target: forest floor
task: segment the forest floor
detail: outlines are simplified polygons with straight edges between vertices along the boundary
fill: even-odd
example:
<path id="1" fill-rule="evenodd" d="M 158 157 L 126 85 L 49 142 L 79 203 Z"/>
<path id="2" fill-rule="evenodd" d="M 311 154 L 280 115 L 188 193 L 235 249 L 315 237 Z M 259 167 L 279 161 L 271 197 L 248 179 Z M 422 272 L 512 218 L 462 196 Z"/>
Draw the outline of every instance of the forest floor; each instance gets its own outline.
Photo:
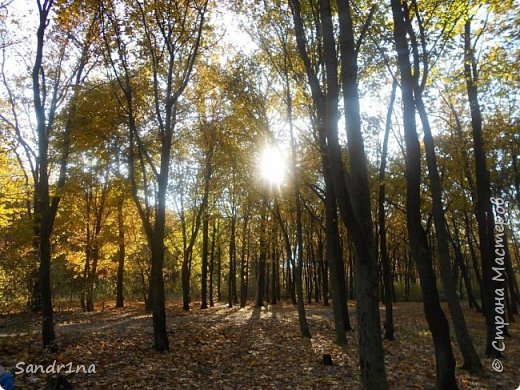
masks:
<path id="1" fill-rule="evenodd" d="M 343 348 L 334 345 L 334 326 L 330 307 L 313 304 L 306 306 L 312 339 L 300 338 L 296 307 L 283 303 L 259 309 L 252 306 L 228 308 L 224 303 L 205 310 L 198 309 L 198 302 L 193 302 L 191 312 L 184 312 L 180 303 L 169 303 L 167 309 L 167 322 L 171 353 L 157 353 L 152 350 L 151 315 L 145 313 L 141 304 L 131 303 L 124 309 L 107 308 L 103 311 L 85 313 L 75 310 L 57 312 L 55 320 L 59 351 L 55 353 L 42 351 L 39 333 L 39 317 L 33 314 L 23 313 L 0 316 L 0 364 L 15 373 L 17 364 L 24 361 L 27 372 L 30 364 L 46 366 L 72 363 L 72 370 L 81 365 L 88 369 L 90 365 L 95 364 L 95 373 L 82 372 L 64 375 L 78 389 L 294 389 L 360 389 L 357 331 L 349 332 L 347 346 Z M 392 389 L 432 389 L 435 378 L 434 350 L 425 320 L 421 303 L 397 302 L 394 308 L 396 341 L 384 341 L 387 376 Z M 461 389 L 496 389 L 515 390 L 520 384 L 520 323 L 512 323 L 509 329 L 512 338 L 505 339 L 504 370 L 500 373 L 491 370 L 492 359 L 483 358 L 484 376 L 473 376 L 457 367 L 456 375 Z M 485 337 L 484 318 L 479 314 L 465 310 L 467 322 L 478 352 L 482 357 Z M 25 373 L 15 374 L 17 390 L 44 388 L 47 374 Z M 333 366 L 325 366 L 321 360 L 324 353 L 332 354 Z M 355 302 L 349 302 L 351 320 L 355 329 Z M 455 341 L 452 339 L 458 367 L 463 363 Z"/>

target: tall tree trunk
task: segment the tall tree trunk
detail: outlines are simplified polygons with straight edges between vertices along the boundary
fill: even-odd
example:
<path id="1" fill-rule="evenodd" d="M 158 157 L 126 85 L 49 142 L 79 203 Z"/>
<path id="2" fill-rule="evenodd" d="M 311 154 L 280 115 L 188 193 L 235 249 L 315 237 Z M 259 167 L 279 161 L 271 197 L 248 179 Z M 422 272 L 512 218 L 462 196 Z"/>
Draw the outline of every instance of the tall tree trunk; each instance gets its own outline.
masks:
<path id="1" fill-rule="evenodd" d="M 83 273 L 82 283 L 82 287 L 80 299 L 80 304 L 83 311 L 87 311 L 87 305 L 86 300 L 89 282 L 88 279 L 89 279 L 91 263 L 90 263 L 92 251 L 91 244 L 91 231 L 90 220 L 91 212 L 90 214 L 91 202 L 91 193 L 89 188 L 85 194 L 86 208 L 86 231 L 85 254 L 85 263 Z"/>
<path id="2" fill-rule="evenodd" d="M 386 118 L 385 131 L 381 157 L 381 162 L 379 174 L 379 191 L 378 210 L 379 232 L 379 246 L 381 254 L 381 260 L 383 267 L 383 276 L 385 312 L 385 321 L 384 325 L 385 331 L 385 339 L 394 340 L 393 312 L 392 297 L 392 272 L 389 259 L 386 238 L 386 232 L 385 209 L 384 205 L 386 196 L 385 191 L 385 175 L 387 159 L 389 134 L 391 127 L 391 120 L 397 85 L 396 79 L 392 84 L 392 90 Z"/>
<path id="3" fill-rule="evenodd" d="M 293 193 L 296 210 L 296 228 L 297 250 L 296 252 L 297 258 L 294 265 L 294 280 L 297 296 L 298 313 L 300 330 L 303 337 L 312 337 L 308 326 L 303 299 L 302 277 L 303 267 L 303 245 L 304 247 L 303 233 L 302 216 L 299 174 L 297 170 L 296 151 L 296 146 L 293 127 L 293 108 L 292 97 L 288 73 L 286 72 L 285 77 L 287 104 L 287 112 L 290 130 L 291 152 L 291 170 L 293 174 Z"/>
<path id="4" fill-rule="evenodd" d="M 97 241 L 97 237 L 95 237 L 95 241 L 93 242 L 92 253 L 92 263 L 91 268 L 89 272 L 88 279 L 88 283 L 86 299 L 86 311 L 90 312 L 94 311 L 94 292 L 96 280 L 97 272 L 97 267 L 99 259 L 99 244 Z"/>
<path id="5" fill-rule="evenodd" d="M 325 205 L 325 222 L 327 259 L 329 266 L 330 283 L 332 294 L 334 322 L 335 322 L 336 343 L 344 346 L 347 342 L 345 331 L 351 329 L 350 321 L 348 313 L 348 309 L 346 297 L 345 271 L 338 224 L 338 218 L 337 207 L 326 150 L 326 140 L 324 136 L 319 135 L 322 152 L 322 168 L 325 184 L 324 207 Z"/>
<path id="6" fill-rule="evenodd" d="M 50 276 L 51 246 L 50 240 L 52 231 L 52 216 L 49 201 L 48 150 L 48 145 L 49 141 L 47 133 L 46 115 L 41 96 L 40 73 L 42 69 L 44 38 L 45 30 L 48 24 L 48 16 L 54 1 L 50 1 L 39 7 L 39 12 L 40 22 L 37 34 L 37 52 L 32 74 L 33 89 L 35 112 L 37 120 L 37 128 L 39 160 L 39 172 L 38 193 L 40 194 L 41 202 L 40 240 L 39 245 L 40 256 L 39 279 L 41 297 L 42 301 L 42 337 L 44 347 L 48 346 L 54 342 L 55 338 L 53 319 L 53 312 Z"/>
<path id="7" fill-rule="evenodd" d="M 202 242 L 201 281 L 201 309 L 208 309 L 207 300 L 207 282 L 208 260 L 209 232 L 209 216 L 207 212 L 205 212 L 203 217 L 202 228 L 203 244 Z"/>
<path id="8" fill-rule="evenodd" d="M 191 299 L 190 294 L 190 277 L 189 262 L 189 258 L 190 254 L 187 252 L 184 253 L 183 262 L 181 268 L 181 282 L 182 288 L 183 306 L 183 310 L 188 311 L 190 310 L 190 303 Z"/>
<path id="9" fill-rule="evenodd" d="M 461 270 L 462 276 L 464 280 L 466 288 L 466 292 L 468 297 L 468 303 L 470 308 L 474 308 L 476 312 L 481 312 L 482 310 L 475 297 L 469 271 L 466 266 L 464 256 L 462 252 L 458 229 L 454 221 L 454 233 L 455 237 L 452 241 L 452 246 L 454 250 L 455 254 L 455 260 Z"/>
<path id="10" fill-rule="evenodd" d="M 420 277 L 424 308 L 429 328 L 432 334 L 435 350 L 437 374 L 437 389 L 457 389 L 458 387 L 455 377 L 455 361 L 451 346 L 448 322 L 440 304 L 432 262 L 432 255 L 428 243 L 426 233 L 422 225 L 420 205 L 421 201 L 420 185 L 421 179 L 421 166 L 420 147 L 416 129 L 414 96 L 413 98 L 414 82 L 411 70 L 408 45 L 406 36 L 407 32 L 405 13 L 405 5 L 399 0 L 391 0 L 394 25 L 394 35 L 401 78 L 401 85 L 403 105 L 403 118 L 406 147 L 406 170 L 407 194 L 407 227 L 412 255 L 415 260 Z"/>
<path id="11" fill-rule="evenodd" d="M 318 129 L 327 136 L 327 149 L 335 198 L 338 204 L 342 220 L 352 236 L 356 249 L 356 278 L 357 316 L 359 324 L 360 366 L 363 385 L 368 388 L 377 388 L 384 389 L 388 387 L 386 377 L 378 307 L 377 286 L 377 267 L 370 209 L 370 196 L 368 186 L 367 167 L 360 128 L 359 101 L 357 86 L 357 62 L 349 3 L 341 1 L 337 2 L 340 31 L 340 46 L 342 54 L 343 84 L 347 129 L 350 163 L 353 176 L 351 181 L 343 163 L 337 128 L 339 91 L 335 32 L 329 0 L 319 0 L 319 12 L 323 37 L 324 60 L 326 71 L 326 94 L 321 88 L 319 79 L 308 56 L 299 0 L 290 0 L 291 5 L 299 54 L 303 61 L 319 123 Z"/>
<path id="12" fill-rule="evenodd" d="M 51 199 L 49 180 L 49 141 L 51 137 L 58 104 L 58 97 L 63 91 L 56 90 L 52 97 L 46 99 L 48 86 L 46 82 L 46 73 L 43 66 L 43 55 L 45 31 L 49 23 L 49 13 L 55 1 L 51 0 L 43 3 L 38 2 L 39 22 L 37 33 L 37 44 L 34 65 L 32 69 L 32 80 L 34 111 L 36 118 L 36 131 L 37 135 L 39 168 L 37 175 L 39 180 L 35 182 L 37 193 L 41 202 L 41 213 L 39 243 L 40 264 L 39 269 L 39 281 L 42 304 L 42 339 L 44 347 L 50 346 L 55 341 L 51 284 L 51 237 L 57 212 L 61 198 L 61 193 L 66 181 L 68 162 L 71 145 L 71 132 L 81 85 L 84 81 L 83 72 L 88 60 L 90 46 L 87 35 L 81 49 L 81 56 L 69 85 L 73 91 L 70 100 L 69 107 L 66 117 L 61 147 L 61 153 L 58 160 L 59 173 L 55 188 L 55 194 Z M 48 116 L 46 112 L 46 103 L 49 110 Z M 59 73 L 63 69 L 57 69 Z M 54 87 L 58 88 L 58 84 Z"/>
<path id="13" fill-rule="evenodd" d="M 377 293 L 378 282 L 377 277 L 377 260 L 375 256 L 375 243 L 373 233 L 367 163 L 364 148 L 359 104 L 358 81 L 357 52 L 350 6 L 350 1 L 337 0 L 340 37 L 341 78 L 343 89 L 343 98 L 350 164 L 352 193 L 338 193 L 335 188 L 336 196 L 346 197 L 350 195 L 352 199 L 352 211 L 356 217 L 357 227 L 351 226 L 348 233 L 352 235 L 356 250 L 356 312 L 359 330 L 360 362 L 363 385 L 368 388 L 388 388 L 385 369 L 383 348 L 380 329 L 379 304 Z"/>
<path id="14" fill-rule="evenodd" d="M 240 271 L 240 307 L 245 307 L 247 300 L 247 284 L 246 277 L 247 279 L 246 258 L 246 250 L 249 244 L 248 242 L 249 238 L 248 232 L 249 224 L 248 226 L 249 216 L 249 203 L 248 203 L 244 217 L 242 232 L 242 246 L 241 250 Z"/>
<path id="15" fill-rule="evenodd" d="M 118 202 L 118 247 L 118 251 L 117 255 L 118 261 L 117 277 L 116 294 L 116 307 L 120 308 L 124 308 L 124 268 L 126 249 L 125 241 L 124 218 L 123 208 L 124 202 L 124 197 L 121 196 Z"/>
<path id="16" fill-rule="evenodd" d="M 321 235 L 318 240 L 318 251 L 320 270 L 321 274 L 322 286 L 323 302 L 324 306 L 329 306 L 329 294 L 328 271 L 328 262 L 324 254 L 324 248 L 323 239 Z M 346 293 L 344 296 L 345 300 L 345 305 L 347 301 Z"/>
<path id="17" fill-rule="evenodd" d="M 236 208 L 233 204 L 233 213 L 231 217 L 230 237 L 229 246 L 229 257 L 228 292 L 228 307 L 232 308 L 234 301 L 234 296 L 236 292 L 236 287 L 234 290 L 234 284 L 236 280 L 236 218 Z"/>
<path id="18" fill-rule="evenodd" d="M 191 294 L 190 280 L 191 276 L 191 267 L 193 255 L 193 250 L 200 227 L 203 216 L 207 214 L 210 189 L 210 184 L 213 168 L 213 157 L 215 146 L 215 131 L 212 127 L 211 132 L 211 138 L 205 161 L 204 172 L 204 190 L 200 206 L 197 211 L 192 225 L 190 237 L 188 242 L 186 230 L 187 229 L 184 217 L 184 206 L 181 204 L 181 217 L 183 232 L 183 261 L 181 271 L 183 303 L 183 310 L 187 311 L 190 310 Z M 207 233 L 206 235 L 206 271 L 207 273 Z"/>
<path id="19" fill-rule="evenodd" d="M 100 195 L 97 190 L 96 193 L 91 193 L 90 201 L 93 201 L 94 211 L 94 226 L 92 234 L 91 246 L 92 260 L 92 266 L 88 276 L 88 284 L 86 302 L 86 311 L 94 311 L 94 295 L 95 285 L 97 278 L 97 268 L 99 260 L 99 256 L 102 244 L 100 237 L 103 223 L 105 208 L 106 197 L 108 193 L 108 182 L 107 180 L 100 190 Z"/>
<path id="20" fill-rule="evenodd" d="M 256 306 L 259 307 L 264 306 L 264 302 L 266 287 L 266 270 L 267 246 L 266 238 L 267 230 L 267 209 L 268 205 L 266 195 L 264 195 L 262 203 L 260 234 L 259 247 L 260 245 L 259 251 L 260 250 L 258 262 L 257 290 L 256 301 Z"/>
<path id="21" fill-rule="evenodd" d="M 218 301 L 222 301 L 221 281 L 222 281 L 222 256 L 221 249 L 220 234 L 220 230 L 218 226 L 217 228 L 217 233 L 218 231 L 217 238 L 217 299 Z"/>
<path id="22" fill-rule="evenodd" d="M 152 253 L 151 260 L 151 276 L 150 285 L 152 286 L 151 291 L 151 297 L 147 298 L 151 300 L 153 323 L 154 342 L 153 346 L 156 351 L 164 351 L 169 350 L 169 344 L 166 327 L 165 299 L 164 290 L 163 270 L 164 256 L 164 241 L 160 238 L 165 236 L 159 236 L 154 239 L 152 243 L 153 245 L 151 249 Z"/>
<path id="23" fill-rule="evenodd" d="M 45 30 L 48 24 L 49 11 L 53 3 L 51 0 L 46 7 L 39 7 L 40 22 L 37 34 L 37 52 L 32 76 L 35 110 L 37 121 L 38 146 L 40 165 L 38 189 L 41 199 L 41 210 L 40 233 L 39 251 L 40 256 L 39 277 L 39 282 L 41 291 L 42 307 L 42 336 L 44 348 L 54 342 L 55 338 L 53 319 L 53 311 L 51 291 L 50 274 L 51 248 L 50 239 L 52 228 L 50 223 L 51 217 L 51 211 L 49 205 L 48 160 L 48 142 L 45 113 L 41 98 L 40 81 L 40 72 L 42 67 L 44 38 Z"/>
<path id="24" fill-rule="evenodd" d="M 494 216 L 491 205 L 491 190 L 489 174 L 487 166 L 482 125 L 482 118 L 478 96 L 478 78 L 476 62 L 474 55 L 474 50 L 471 40 L 471 19 L 467 19 L 464 30 L 464 72 L 471 115 L 472 132 L 475 160 L 477 203 L 475 208 L 478 230 L 482 268 L 482 287 L 483 307 L 486 319 L 486 346 L 485 351 L 486 355 L 498 357 L 502 354 L 492 346 L 495 330 L 495 304 L 494 293 L 498 285 L 494 282 L 492 274 L 493 260 L 493 255 L 495 251 L 494 234 Z"/>
<path id="25" fill-rule="evenodd" d="M 295 271 L 294 275 L 297 298 L 298 315 L 301 335 L 310 339 L 311 335 L 307 321 L 305 312 L 302 279 L 303 267 L 303 244 L 302 213 L 298 186 L 298 182 L 296 182 L 295 187 L 296 215 L 296 226 L 297 248 L 296 254 L 297 258 L 293 265 Z M 293 157 L 294 155 L 294 148 L 293 150 Z"/>
<path id="26" fill-rule="evenodd" d="M 274 305 L 275 304 L 277 303 L 276 284 L 277 286 L 277 275 L 276 271 L 277 267 L 276 252 L 275 247 L 276 243 L 273 234 L 273 238 L 271 246 L 271 281 L 270 279 L 271 285 L 271 298 L 270 303 Z"/>
<path id="27" fill-rule="evenodd" d="M 33 210 L 33 236 L 32 245 L 35 260 L 39 258 L 39 243 L 40 235 L 41 213 L 41 199 L 39 193 L 39 176 L 37 170 L 33 174 L 34 180 L 33 203 L 34 203 Z M 39 273 L 37 263 L 35 263 L 29 278 L 29 291 L 28 308 L 33 312 L 38 312 L 42 310 L 41 294 L 39 280 Z"/>
<path id="28" fill-rule="evenodd" d="M 482 279 L 479 267 L 478 260 L 475 249 L 474 244 L 473 237 L 474 237 L 468 213 L 465 212 L 464 215 L 466 236 L 472 262 L 473 267 L 478 285 L 480 293 L 482 305 L 484 301 L 483 296 Z"/>
<path id="29" fill-rule="evenodd" d="M 511 302 L 510 305 L 512 314 L 518 314 L 518 310 L 517 303 L 520 303 L 520 298 L 518 294 L 518 287 L 512 263 L 509 247 L 507 240 L 508 230 L 505 229 L 504 234 L 504 239 L 505 243 L 504 248 L 505 255 L 504 258 L 507 275 L 507 285 L 509 289 L 509 294 Z"/>
<path id="30" fill-rule="evenodd" d="M 407 27 L 411 40 L 411 46 L 415 67 L 413 80 L 414 84 L 415 104 L 420 117 L 424 133 L 424 141 L 432 199 L 432 206 L 433 220 L 436 228 L 435 232 L 438 248 L 440 271 L 445 294 L 455 331 L 456 338 L 464 360 L 463 368 L 473 373 L 482 373 L 482 367 L 468 331 L 456 289 L 456 282 L 453 277 L 453 270 L 451 266 L 449 248 L 449 239 L 442 199 L 442 187 L 437 162 L 433 137 L 429 120 L 423 100 L 423 92 L 428 74 L 427 58 L 423 59 L 422 80 L 419 84 L 419 69 L 420 59 L 417 39 L 411 23 L 409 11 L 405 9 L 404 14 Z M 422 21 L 418 12 L 417 3 L 413 2 L 414 7 L 418 22 L 421 27 L 421 42 L 426 42 L 422 29 Z M 435 247 L 432 242 L 431 248 Z M 422 50 L 426 50 L 425 45 Z"/>
<path id="31" fill-rule="evenodd" d="M 211 247 L 210 253 L 209 272 L 209 297 L 210 307 L 213 307 L 214 305 L 213 287 L 214 287 L 213 279 L 214 273 L 215 251 L 216 233 L 217 228 L 216 227 L 216 222 L 214 219 L 213 224 L 212 232 Z"/>
<path id="32" fill-rule="evenodd" d="M 438 247 L 440 268 L 445 294 L 455 331 L 456 338 L 464 360 L 463 368 L 470 372 L 478 374 L 482 372 L 482 366 L 468 331 L 464 316 L 456 290 L 456 283 L 453 278 L 452 273 L 452 268 L 450 263 L 449 240 L 442 201 L 442 189 L 438 169 L 435 152 L 434 142 L 426 111 L 421 96 L 416 96 L 416 103 L 422 123 L 424 132 L 424 141 L 432 195 L 433 211 L 433 215 L 436 231 L 436 235 Z"/>

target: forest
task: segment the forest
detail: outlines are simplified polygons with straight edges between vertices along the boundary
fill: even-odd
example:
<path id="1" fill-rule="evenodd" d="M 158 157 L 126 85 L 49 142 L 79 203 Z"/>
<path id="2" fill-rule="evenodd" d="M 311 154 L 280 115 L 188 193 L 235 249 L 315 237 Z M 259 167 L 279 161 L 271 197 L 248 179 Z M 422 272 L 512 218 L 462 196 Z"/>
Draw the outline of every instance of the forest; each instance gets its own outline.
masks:
<path id="1" fill-rule="evenodd" d="M 520 310 L 520 4 L 515 0 L 232 0 L 0 0 L 0 389 L 265 389 L 516 389 L 520 384 Z"/>

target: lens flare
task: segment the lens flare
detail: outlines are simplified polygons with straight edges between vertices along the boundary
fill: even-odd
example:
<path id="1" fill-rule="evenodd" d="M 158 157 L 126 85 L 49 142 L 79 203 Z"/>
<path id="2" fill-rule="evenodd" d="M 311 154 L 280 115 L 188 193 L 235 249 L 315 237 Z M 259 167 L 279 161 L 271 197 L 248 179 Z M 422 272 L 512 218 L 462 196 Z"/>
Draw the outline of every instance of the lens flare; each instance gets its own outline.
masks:
<path id="1" fill-rule="evenodd" d="M 280 185 L 283 181 L 285 177 L 286 171 L 286 164 L 285 159 L 280 150 L 277 146 L 267 145 L 262 152 L 259 165 L 260 171 L 261 176 L 268 182 L 273 185 Z"/>

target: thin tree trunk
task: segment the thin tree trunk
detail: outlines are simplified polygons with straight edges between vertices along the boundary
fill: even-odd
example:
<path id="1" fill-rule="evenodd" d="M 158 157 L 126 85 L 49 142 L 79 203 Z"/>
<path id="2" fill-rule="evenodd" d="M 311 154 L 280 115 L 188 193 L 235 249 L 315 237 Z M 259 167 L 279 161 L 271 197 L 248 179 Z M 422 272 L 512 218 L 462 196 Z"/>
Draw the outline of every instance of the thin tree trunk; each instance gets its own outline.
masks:
<path id="1" fill-rule="evenodd" d="M 232 308 L 234 301 L 234 291 L 233 287 L 236 279 L 236 265 L 235 267 L 236 259 L 236 208 L 233 204 L 233 213 L 231 217 L 230 237 L 229 246 L 229 257 L 228 292 L 228 307 Z"/>
<path id="2" fill-rule="evenodd" d="M 413 98 L 414 82 L 411 70 L 408 45 L 406 36 L 407 30 L 405 14 L 405 5 L 399 0 L 391 0 L 394 25 L 394 35 L 401 77 L 401 85 L 403 105 L 403 118 L 406 147 L 406 170 L 407 194 L 407 227 L 412 254 L 415 260 L 421 281 L 424 309 L 434 343 L 437 369 L 437 389 L 457 389 L 458 387 L 455 377 L 455 361 L 451 346 L 448 322 L 441 307 L 432 262 L 432 256 L 424 229 L 421 222 L 421 211 L 420 207 L 421 199 L 420 185 L 421 179 L 421 164 L 420 147 L 416 129 L 414 96 Z"/>
<path id="3" fill-rule="evenodd" d="M 247 291 L 246 272 L 247 274 L 246 265 L 246 250 L 249 244 L 248 241 L 249 238 L 248 233 L 249 209 L 249 202 L 244 216 L 244 219 L 242 233 L 242 244 L 240 266 L 240 307 L 245 307 L 247 300 Z"/>
<path id="4" fill-rule="evenodd" d="M 296 150 L 296 145 L 294 137 L 293 122 L 293 113 L 292 98 L 289 80 L 287 73 L 286 74 L 287 111 L 289 121 L 291 144 L 291 169 L 293 173 L 293 194 L 296 207 L 296 227 L 297 249 L 296 253 L 297 258 L 293 265 L 294 269 L 294 280 L 297 296 L 298 314 L 300 329 L 302 336 L 310 338 L 311 335 L 307 321 L 303 299 L 302 277 L 303 265 L 303 245 L 304 247 L 303 233 L 301 201 L 299 178 L 299 172 L 297 171 Z"/>
<path id="5" fill-rule="evenodd" d="M 217 299 L 219 302 L 222 301 L 221 281 L 222 279 L 222 255 L 221 250 L 220 233 L 220 229 L 218 225 L 217 230 L 218 234 L 217 235 L 217 284 Z"/>
<path id="6" fill-rule="evenodd" d="M 119 246 L 117 255 L 118 259 L 117 281 L 116 292 L 116 307 L 120 308 L 124 307 L 124 268 L 126 247 L 125 244 L 124 216 L 123 211 L 124 197 L 123 199 L 122 195 L 118 203 L 118 244 Z"/>
<path id="7" fill-rule="evenodd" d="M 330 176 L 328 159 L 325 150 L 325 137 L 320 135 L 320 143 L 322 150 L 322 167 L 325 184 L 325 194 L 324 198 L 327 260 L 330 266 L 329 271 L 333 305 L 333 312 L 335 325 L 336 341 L 337 345 L 346 345 L 347 341 L 345 332 L 351 329 L 348 311 L 345 314 L 345 308 L 348 308 L 346 299 L 345 272 L 339 233 L 337 207 L 332 181 Z"/>
<path id="8" fill-rule="evenodd" d="M 256 302 L 256 306 L 259 307 L 264 306 L 264 302 L 266 286 L 266 270 L 267 246 L 266 238 L 267 228 L 267 209 L 268 205 L 267 202 L 266 195 L 264 195 L 262 204 L 260 234 L 260 250 L 258 264 L 257 289 Z"/>
<path id="9" fill-rule="evenodd" d="M 201 309 L 208 309 L 207 300 L 207 282 L 208 260 L 209 222 L 209 216 L 207 212 L 205 212 L 203 217 L 202 228 L 203 243 L 202 244 L 201 279 Z"/>
<path id="10" fill-rule="evenodd" d="M 210 258 L 209 269 L 209 297 L 210 307 L 214 307 L 214 302 L 213 289 L 214 285 L 213 281 L 214 269 L 215 251 L 216 233 L 217 228 L 216 227 L 216 222 L 214 219 L 213 224 L 211 244 Z"/>
<path id="11" fill-rule="evenodd" d="M 455 242 L 452 242 L 452 246 L 455 252 L 455 257 L 457 265 L 459 266 L 461 271 L 463 280 L 466 287 L 466 291 L 468 298 L 468 304 L 471 309 L 475 309 L 476 312 L 481 312 L 482 310 L 475 298 L 472 285 L 470 276 L 467 268 L 465 262 L 464 257 L 461 250 L 459 245 Z"/>
<path id="12" fill-rule="evenodd" d="M 465 23 L 464 34 L 464 73 L 466 81 L 467 93 L 470 106 L 476 176 L 477 200 L 475 211 L 478 227 L 478 232 L 480 244 L 480 251 L 482 266 L 482 275 L 483 307 L 486 319 L 486 344 L 485 353 L 489 356 L 498 357 L 502 354 L 492 346 L 495 330 L 495 305 L 494 292 L 498 286 L 493 280 L 492 272 L 493 260 L 493 254 L 495 250 L 494 235 L 494 216 L 491 205 L 491 191 L 489 173 L 487 166 L 482 125 L 482 119 L 478 97 L 478 77 L 476 64 L 471 41 L 471 19 Z"/>
<path id="13" fill-rule="evenodd" d="M 416 103 L 422 123 L 424 132 L 424 141 L 432 195 L 433 208 L 433 212 L 439 255 L 440 268 L 445 294 L 455 331 L 456 338 L 464 360 L 463 368 L 472 373 L 478 374 L 482 372 L 482 366 L 468 331 L 466 323 L 459 299 L 456 292 L 456 285 L 452 275 L 452 268 L 450 262 L 449 245 L 449 241 L 442 201 L 442 191 L 435 153 L 434 141 L 424 105 L 421 96 L 416 96 Z"/>
<path id="14" fill-rule="evenodd" d="M 392 297 L 392 277 L 390 263 L 387 246 L 386 237 L 385 206 L 384 205 L 386 196 L 385 193 L 385 176 L 388 146 L 389 133 L 391 128 L 391 120 L 397 85 L 396 79 L 392 84 L 392 90 L 389 104 L 387 112 L 384 138 L 381 156 L 381 162 L 379 174 L 379 194 L 378 209 L 379 231 L 379 244 L 381 255 L 381 260 L 383 267 L 383 276 L 385 312 L 385 321 L 384 325 L 385 331 L 385 339 L 394 340 L 393 312 Z"/>

